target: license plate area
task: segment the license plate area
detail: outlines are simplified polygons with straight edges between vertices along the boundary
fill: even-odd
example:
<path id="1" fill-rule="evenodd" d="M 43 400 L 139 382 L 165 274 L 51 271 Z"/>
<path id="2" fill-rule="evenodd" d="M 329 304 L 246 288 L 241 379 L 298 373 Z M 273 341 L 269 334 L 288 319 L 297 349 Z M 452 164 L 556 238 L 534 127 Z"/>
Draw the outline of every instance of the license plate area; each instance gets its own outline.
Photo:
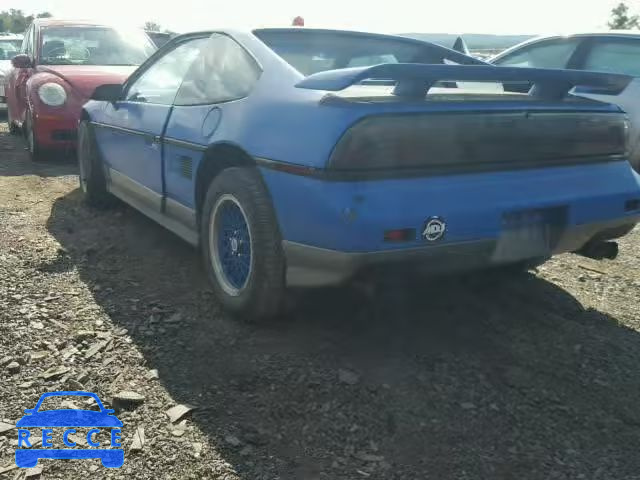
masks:
<path id="1" fill-rule="evenodd" d="M 497 262 L 510 262 L 539 257 L 549 257 L 556 247 L 567 222 L 567 207 L 551 207 L 538 209 L 521 210 L 506 212 L 502 215 L 501 232 L 492 259 Z"/>

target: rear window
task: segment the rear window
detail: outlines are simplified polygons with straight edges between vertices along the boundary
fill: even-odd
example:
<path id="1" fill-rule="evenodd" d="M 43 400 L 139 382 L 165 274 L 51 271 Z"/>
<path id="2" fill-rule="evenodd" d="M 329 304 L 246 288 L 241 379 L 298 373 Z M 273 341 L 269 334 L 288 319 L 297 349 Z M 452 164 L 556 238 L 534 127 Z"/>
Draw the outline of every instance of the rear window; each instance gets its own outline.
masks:
<path id="1" fill-rule="evenodd" d="M 400 39 L 386 38 L 377 38 L 366 34 L 330 32 L 315 32 L 306 30 L 294 31 L 280 31 L 258 30 L 253 33 L 283 59 L 301 73 L 306 76 L 323 71 L 342 68 L 371 66 L 386 63 L 419 63 L 442 64 L 449 50 L 434 45 L 426 44 L 422 45 Z M 468 57 L 461 56 L 468 59 L 468 63 L 479 63 Z M 455 60 L 460 62 L 460 58 L 456 57 Z"/>
<path id="2" fill-rule="evenodd" d="M 632 41 L 612 39 L 612 40 L 601 41 L 594 44 L 585 62 L 584 69 L 610 73 L 620 73 L 640 77 L 640 41 Z"/>

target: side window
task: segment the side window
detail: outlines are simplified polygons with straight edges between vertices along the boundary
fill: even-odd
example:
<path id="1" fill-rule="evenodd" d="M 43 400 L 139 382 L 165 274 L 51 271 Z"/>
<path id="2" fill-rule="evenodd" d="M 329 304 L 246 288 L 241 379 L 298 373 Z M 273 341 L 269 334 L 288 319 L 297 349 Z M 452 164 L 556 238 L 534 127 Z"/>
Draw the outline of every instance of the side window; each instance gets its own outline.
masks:
<path id="1" fill-rule="evenodd" d="M 127 92 L 125 100 L 129 101 L 167 105 L 172 104 L 188 69 L 206 42 L 208 38 L 197 38 L 182 43 L 159 59 L 152 65 L 138 78 L 132 83 Z"/>
<path id="2" fill-rule="evenodd" d="M 504 66 L 523 67 L 546 68 L 566 68 L 568 62 L 576 48 L 578 43 L 578 39 L 563 39 L 547 41 L 528 46 L 516 51 L 497 61 L 496 63 Z"/>
<path id="3" fill-rule="evenodd" d="M 635 76 L 640 76 L 640 41 L 636 41 L 609 39 L 611 40 L 599 40 L 594 43 L 586 59 L 583 69 L 604 72 L 625 74 Z"/>
<path id="4" fill-rule="evenodd" d="M 238 44 L 228 36 L 215 33 L 207 42 L 202 50 L 202 54 L 194 61 L 181 86 L 175 101 L 176 105 L 214 104 L 243 98 L 249 95 L 261 73 L 259 67 L 250 55 Z"/>

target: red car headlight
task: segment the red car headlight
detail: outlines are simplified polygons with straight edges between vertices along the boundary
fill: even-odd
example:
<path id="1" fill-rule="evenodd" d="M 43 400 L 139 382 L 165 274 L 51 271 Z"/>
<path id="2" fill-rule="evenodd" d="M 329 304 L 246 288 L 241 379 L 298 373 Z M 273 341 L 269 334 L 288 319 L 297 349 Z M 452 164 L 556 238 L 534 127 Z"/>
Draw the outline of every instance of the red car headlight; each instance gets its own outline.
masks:
<path id="1" fill-rule="evenodd" d="M 64 105 L 67 99 L 67 94 L 64 88 L 60 85 L 56 83 L 48 82 L 50 83 L 45 83 L 38 88 L 38 95 L 41 101 L 47 105 L 50 106 L 56 107 Z"/>

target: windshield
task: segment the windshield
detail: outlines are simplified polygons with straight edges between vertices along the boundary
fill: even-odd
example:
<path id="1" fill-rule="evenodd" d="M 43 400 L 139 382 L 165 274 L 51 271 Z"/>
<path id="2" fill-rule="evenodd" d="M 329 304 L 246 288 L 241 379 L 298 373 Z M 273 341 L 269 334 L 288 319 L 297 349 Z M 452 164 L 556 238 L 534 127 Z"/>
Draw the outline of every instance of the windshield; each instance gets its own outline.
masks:
<path id="1" fill-rule="evenodd" d="M 22 44 L 22 40 L 18 39 L 13 39 L 9 40 L 0 40 L 0 60 L 9 60 L 18 54 Z"/>
<path id="2" fill-rule="evenodd" d="M 458 63 L 483 63 L 438 46 L 426 43 L 422 44 L 408 40 L 379 37 L 365 34 L 322 31 L 294 31 L 256 30 L 255 35 L 284 60 L 305 76 L 323 71 L 343 68 L 371 66 L 386 63 L 417 63 L 440 64 L 447 58 Z"/>
<path id="3" fill-rule="evenodd" d="M 42 39 L 39 63 L 46 65 L 76 65 L 137 66 L 144 62 L 156 49 L 144 32 L 140 31 L 122 31 L 106 27 L 86 27 L 47 27 L 42 30 Z"/>

